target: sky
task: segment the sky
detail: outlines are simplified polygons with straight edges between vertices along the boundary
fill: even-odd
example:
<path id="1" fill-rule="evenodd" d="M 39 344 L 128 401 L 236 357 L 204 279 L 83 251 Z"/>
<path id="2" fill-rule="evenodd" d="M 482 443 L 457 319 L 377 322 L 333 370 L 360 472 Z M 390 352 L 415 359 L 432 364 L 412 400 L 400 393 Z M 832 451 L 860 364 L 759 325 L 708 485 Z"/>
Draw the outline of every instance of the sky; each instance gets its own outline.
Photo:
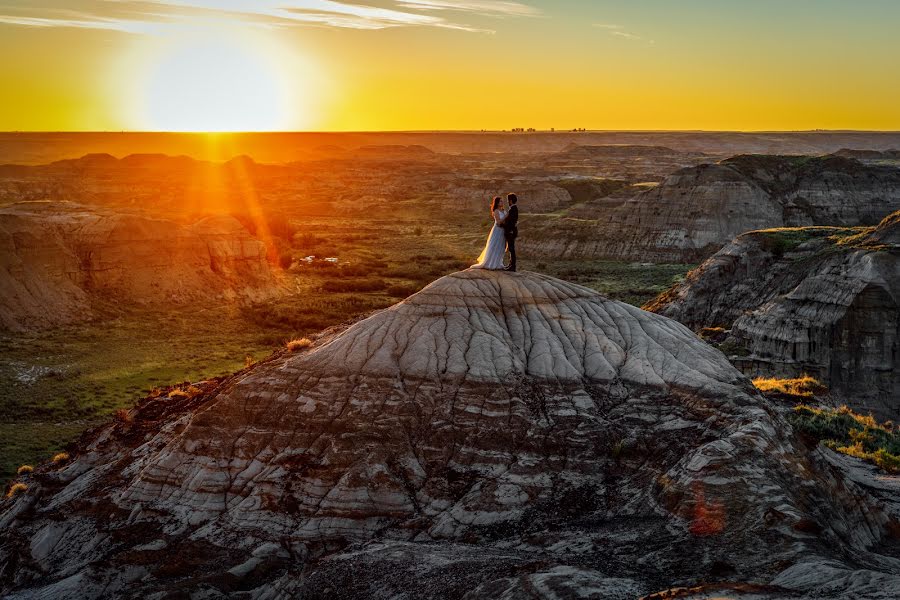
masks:
<path id="1" fill-rule="evenodd" d="M 0 0 L 0 130 L 314 130 L 318 131 L 536 129 L 665 130 L 797 130 L 824 129 L 900 130 L 900 0 L 347 0 Z"/>

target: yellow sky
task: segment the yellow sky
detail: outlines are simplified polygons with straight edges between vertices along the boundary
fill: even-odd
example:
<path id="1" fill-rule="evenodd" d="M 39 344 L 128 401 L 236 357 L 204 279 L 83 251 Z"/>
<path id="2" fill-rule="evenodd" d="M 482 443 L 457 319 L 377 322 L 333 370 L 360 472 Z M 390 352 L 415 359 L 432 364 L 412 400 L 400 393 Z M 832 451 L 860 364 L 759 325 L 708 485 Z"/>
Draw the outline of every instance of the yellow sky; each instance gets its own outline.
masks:
<path id="1" fill-rule="evenodd" d="M 900 3 L 889 0 L 757 0 L 745 2 L 647 0 L 643 2 L 605 1 L 406 0 L 345 3 L 332 0 L 53 0 L 42 2 L 20 0 L 0 7 L 0 86 L 0 130 L 123 130 L 196 129 L 377 130 L 549 128 L 758 130 L 835 129 L 900 130 L 900 42 L 894 28 L 900 21 Z"/>

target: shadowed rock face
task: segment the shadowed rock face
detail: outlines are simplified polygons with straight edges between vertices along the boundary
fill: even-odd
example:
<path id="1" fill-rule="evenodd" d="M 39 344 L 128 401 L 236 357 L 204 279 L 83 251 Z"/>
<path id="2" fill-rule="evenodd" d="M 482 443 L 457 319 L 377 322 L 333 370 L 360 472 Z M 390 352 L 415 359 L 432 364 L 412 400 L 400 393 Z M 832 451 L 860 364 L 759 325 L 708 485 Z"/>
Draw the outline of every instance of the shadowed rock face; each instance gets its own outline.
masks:
<path id="1" fill-rule="evenodd" d="M 731 350 L 733 363 L 750 375 L 798 376 L 805 372 L 818 378 L 837 395 L 862 412 L 872 412 L 884 419 L 900 418 L 900 233 L 900 212 L 886 217 L 878 227 L 852 231 L 824 228 L 760 231 L 742 235 L 689 275 L 686 282 L 654 303 L 650 309 L 678 320 L 695 329 L 718 326 L 732 331 L 722 347 Z"/>
<path id="2" fill-rule="evenodd" d="M 758 229 L 788 226 L 849 226 L 877 224 L 884 216 L 900 209 L 900 169 L 885 166 L 865 165 L 853 159 L 835 156 L 816 157 L 738 156 L 718 163 L 686 168 L 673 173 L 662 184 L 627 201 L 611 213 L 594 240 L 586 240 L 568 250 L 573 255 L 597 255 L 657 262 L 695 262 L 709 257 L 739 234 Z"/>
<path id="3" fill-rule="evenodd" d="M 899 583 L 900 560 L 876 551 L 897 519 L 897 506 L 875 494 L 867 480 L 850 481 L 825 453 L 795 441 L 784 418 L 718 353 L 677 322 L 604 298 L 585 288 L 536 274 L 468 271 L 442 278 L 409 299 L 338 332 L 323 334 L 307 352 L 279 355 L 223 382 L 203 384 L 204 393 L 188 401 L 148 400 L 126 421 L 103 428 L 84 438 L 77 460 L 59 470 L 39 468 L 28 491 L 0 512 L 2 588 L 24 597 L 35 591 L 93 597 L 126 589 L 140 596 L 204 590 L 211 598 L 246 591 L 249 598 L 392 598 L 634 597 L 676 585 L 725 580 L 767 584 L 789 566 L 830 563 L 849 574 L 866 564 L 889 584 Z M 819 591 L 822 582 L 804 580 L 800 574 L 783 574 L 780 586 Z M 852 581 L 819 597 L 838 597 L 856 584 Z"/>
<path id="4" fill-rule="evenodd" d="M 238 221 L 229 217 L 208 218 L 188 228 L 169 221 L 92 209 L 68 203 L 27 202 L 5 207 L 0 212 L 0 327 L 15 330 L 56 325 L 88 319 L 94 316 L 94 303 L 117 302 L 141 305 L 167 304 L 201 300 L 259 300 L 277 295 L 279 290 L 268 263 L 264 244 L 250 235 Z"/>

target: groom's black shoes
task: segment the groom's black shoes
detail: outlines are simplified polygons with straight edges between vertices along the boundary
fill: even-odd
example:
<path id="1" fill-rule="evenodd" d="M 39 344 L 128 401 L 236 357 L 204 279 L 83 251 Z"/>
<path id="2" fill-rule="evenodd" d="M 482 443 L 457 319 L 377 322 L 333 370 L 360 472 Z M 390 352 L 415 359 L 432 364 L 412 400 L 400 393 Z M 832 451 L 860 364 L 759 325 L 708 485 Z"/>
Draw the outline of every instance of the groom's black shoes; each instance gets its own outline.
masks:
<path id="1" fill-rule="evenodd" d="M 516 272 L 516 268 L 513 266 L 508 266 L 503 269 L 505 271 L 512 272 Z"/>

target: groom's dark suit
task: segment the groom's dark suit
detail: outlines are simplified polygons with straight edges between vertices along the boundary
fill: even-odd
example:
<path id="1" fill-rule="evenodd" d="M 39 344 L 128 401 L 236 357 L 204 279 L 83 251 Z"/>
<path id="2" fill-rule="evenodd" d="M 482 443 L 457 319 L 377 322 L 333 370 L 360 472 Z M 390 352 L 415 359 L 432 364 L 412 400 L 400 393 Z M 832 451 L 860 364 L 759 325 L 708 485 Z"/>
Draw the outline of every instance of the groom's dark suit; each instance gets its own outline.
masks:
<path id="1" fill-rule="evenodd" d="M 516 255 L 515 244 L 518 233 L 517 225 L 519 213 L 517 205 L 512 205 L 506 218 L 503 224 L 504 231 L 508 250 L 510 254 L 510 262 L 507 270 L 512 271 L 516 271 Z"/>

